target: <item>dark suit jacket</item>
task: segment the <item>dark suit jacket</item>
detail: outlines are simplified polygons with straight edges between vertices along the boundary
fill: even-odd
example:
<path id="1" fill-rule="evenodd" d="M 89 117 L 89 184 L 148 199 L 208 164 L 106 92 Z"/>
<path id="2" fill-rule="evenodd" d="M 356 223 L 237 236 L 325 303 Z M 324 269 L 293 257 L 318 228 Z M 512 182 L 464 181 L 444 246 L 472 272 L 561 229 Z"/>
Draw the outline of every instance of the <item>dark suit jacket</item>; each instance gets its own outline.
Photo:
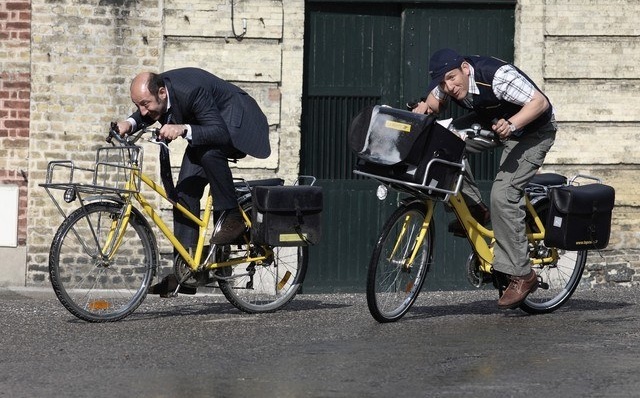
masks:
<path id="1" fill-rule="evenodd" d="M 242 152 L 257 158 L 265 158 L 270 155 L 269 128 L 266 117 L 253 98 L 240 88 L 206 71 L 196 68 L 183 68 L 167 71 L 161 74 L 169 94 L 171 105 L 171 123 L 182 124 L 190 124 L 192 131 L 192 139 L 190 145 L 197 146 L 220 145 L 224 137 L 230 137 L 232 145 Z M 145 122 L 137 110 L 132 116 L 138 123 Z"/>

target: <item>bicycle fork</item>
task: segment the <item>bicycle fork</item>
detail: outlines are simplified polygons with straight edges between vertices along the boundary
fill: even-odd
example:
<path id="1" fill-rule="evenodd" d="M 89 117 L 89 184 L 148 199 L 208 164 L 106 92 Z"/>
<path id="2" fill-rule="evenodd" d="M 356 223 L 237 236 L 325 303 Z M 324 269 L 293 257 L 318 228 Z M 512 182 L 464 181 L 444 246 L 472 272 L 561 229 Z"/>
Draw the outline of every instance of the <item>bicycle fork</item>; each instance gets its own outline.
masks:
<path id="1" fill-rule="evenodd" d="M 432 200 L 428 200 L 424 202 L 427 207 L 425 217 L 420 228 L 420 231 L 416 237 L 412 245 L 406 247 L 405 253 L 402 254 L 403 263 L 402 264 L 403 270 L 408 272 L 411 268 L 427 233 L 433 215 L 434 207 Z M 411 215 L 406 215 L 401 230 L 396 239 L 394 247 L 387 260 L 391 263 L 395 255 L 401 246 L 405 235 L 406 235 L 411 225 Z M 410 251 L 410 254 L 407 258 L 406 254 Z"/>
<path id="2" fill-rule="evenodd" d="M 105 242 L 101 249 L 101 253 L 103 260 L 104 258 L 111 260 L 113 256 L 118 250 L 123 241 L 126 229 L 128 227 L 131 214 L 132 203 L 127 203 L 123 208 L 121 216 L 111 220 L 111 224 L 109 228 Z M 98 247 L 101 247 L 98 237 L 91 223 L 89 223 L 93 235 Z"/>

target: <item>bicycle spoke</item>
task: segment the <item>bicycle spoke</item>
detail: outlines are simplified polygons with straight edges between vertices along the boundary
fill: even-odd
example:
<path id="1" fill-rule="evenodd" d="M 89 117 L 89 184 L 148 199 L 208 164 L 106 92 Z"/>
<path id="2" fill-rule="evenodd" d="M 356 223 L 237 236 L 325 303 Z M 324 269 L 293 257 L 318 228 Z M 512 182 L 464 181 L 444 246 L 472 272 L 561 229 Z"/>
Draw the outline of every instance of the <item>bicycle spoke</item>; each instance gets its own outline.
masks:
<path id="1" fill-rule="evenodd" d="M 543 284 L 533 293 L 529 294 L 520 307 L 525 311 L 533 314 L 552 312 L 564 304 L 571 296 L 580 282 L 586 262 L 587 251 L 568 251 L 550 248 L 546 248 L 543 241 L 538 241 L 533 255 L 540 253 L 540 257 L 548 257 L 554 253 L 552 264 L 536 265 L 532 266 Z M 544 201 L 533 206 L 541 219 L 546 219 L 548 208 L 548 202 Z M 531 229 L 534 221 L 529 219 L 528 222 Z"/>
<path id="2" fill-rule="evenodd" d="M 275 311 L 289 302 L 297 293 L 305 277 L 308 258 L 308 247 L 286 247 L 272 246 L 266 247 L 256 246 L 247 239 L 248 243 L 241 245 L 237 251 L 233 252 L 226 246 L 217 250 L 215 262 L 223 261 L 244 256 L 255 252 L 264 253 L 267 259 L 261 262 L 249 264 L 245 262 L 228 268 L 228 275 L 223 279 L 219 280 L 220 289 L 228 300 L 239 309 L 247 313 L 270 312 Z M 243 208 L 247 214 L 251 214 L 251 206 L 246 204 Z M 226 257 L 223 253 L 227 253 Z"/>

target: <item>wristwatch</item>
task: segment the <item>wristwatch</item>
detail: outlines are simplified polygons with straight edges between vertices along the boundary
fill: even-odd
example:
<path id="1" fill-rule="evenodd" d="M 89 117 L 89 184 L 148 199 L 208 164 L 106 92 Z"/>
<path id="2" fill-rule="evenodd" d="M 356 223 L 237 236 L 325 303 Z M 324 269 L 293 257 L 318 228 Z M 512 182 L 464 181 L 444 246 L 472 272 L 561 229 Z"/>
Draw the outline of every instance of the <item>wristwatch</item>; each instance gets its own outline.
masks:
<path id="1" fill-rule="evenodd" d="M 516 126 L 509 120 L 507 120 L 507 122 L 509 126 L 510 132 L 513 133 L 517 130 Z"/>

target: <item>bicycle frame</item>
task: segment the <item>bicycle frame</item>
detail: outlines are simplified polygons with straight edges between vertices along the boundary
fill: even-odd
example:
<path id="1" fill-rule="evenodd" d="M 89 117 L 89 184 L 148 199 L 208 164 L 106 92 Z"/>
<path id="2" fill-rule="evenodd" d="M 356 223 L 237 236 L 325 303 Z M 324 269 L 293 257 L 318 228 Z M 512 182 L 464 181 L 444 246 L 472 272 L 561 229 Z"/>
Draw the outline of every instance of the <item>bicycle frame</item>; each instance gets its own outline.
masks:
<path id="1" fill-rule="evenodd" d="M 205 245 L 205 239 L 213 210 L 213 199 L 211 194 L 207 195 L 205 207 L 202 218 L 195 215 L 182 205 L 169 198 L 163 187 L 158 184 L 136 167 L 133 167 L 125 188 L 131 192 L 123 195 L 130 195 L 138 202 L 144 211 L 167 238 L 172 245 L 183 258 L 191 270 L 196 271 L 200 266 Z M 192 256 L 185 246 L 178 240 L 173 232 L 167 225 L 153 206 L 141 193 L 136 184 L 139 180 L 171 204 L 184 215 L 199 226 L 198 240 Z M 114 219 L 114 223 L 120 223 L 116 228 L 112 227 L 113 235 L 108 238 L 105 244 L 105 248 L 111 246 L 117 248 L 118 242 L 122 237 L 127 226 L 127 222 L 133 207 L 130 200 L 126 200 L 126 209 L 121 218 L 123 222 Z M 246 256 L 221 262 L 207 264 L 207 269 L 211 269 L 233 265 L 245 262 L 260 261 L 267 259 L 268 254 L 252 257 Z M 251 226 L 250 220 L 244 211 L 240 208 L 241 213 L 247 225 Z"/>
<path id="2" fill-rule="evenodd" d="M 481 224 L 472 216 L 468 207 L 460 194 L 449 195 L 448 202 L 459 219 L 467 233 L 467 238 L 477 256 L 480 261 L 480 270 L 487 273 L 492 273 L 493 253 L 493 243 L 495 240 L 494 232 Z M 421 201 L 426 207 L 426 215 L 420 232 L 416 239 L 410 258 L 406 261 L 405 266 L 408 267 L 412 264 L 423 241 L 432 219 L 434 210 L 434 200 L 430 199 L 425 199 Z M 536 227 L 537 231 L 527 231 L 527 238 L 530 243 L 544 239 L 545 233 L 545 228 L 543 223 L 533 206 L 528 196 L 525 196 L 526 202 L 526 210 L 532 218 Z M 533 264 L 546 264 L 554 262 L 557 258 L 557 254 L 556 250 L 551 250 L 550 256 L 542 258 L 532 258 Z M 408 220 L 407 219 L 400 234 L 398 235 L 392 255 L 392 257 L 398 247 L 406 229 Z"/>
<path id="3" fill-rule="evenodd" d="M 80 193 L 96 194 L 89 197 L 91 202 L 107 199 L 113 201 L 114 194 L 122 199 L 117 201 L 123 203 L 123 210 L 119 218 L 112 221 L 106 240 L 99 251 L 103 259 L 111 259 L 121 245 L 126 230 L 134 207 L 132 203 L 134 198 L 151 220 L 167 238 L 171 244 L 182 257 L 189 268 L 193 271 L 197 271 L 202 263 L 206 233 L 208 231 L 213 210 L 213 199 L 210 192 L 207 196 L 205 207 L 201 218 L 195 215 L 181 204 L 169 198 L 163 187 L 141 171 L 140 165 L 141 157 L 140 151 L 130 151 L 128 155 L 128 165 L 116 167 L 121 172 L 126 169 L 125 183 L 121 186 L 115 187 L 100 187 L 98 181 L 94 180 L 92 186 L 73 182 L 74 171 L 95 172 L 94 170 L 75 167 L 72 161 L 52 161 L 47 176 L 47 183 L 41 185 L 45 188 L 62 216 L 66 218 L 66 214 L 49 191 L 50 188 L 72 190 L 72 197 L 79 199 L 81 207 L 86 205 Z M 176 210 L 180 212 L 199 227 L 198 239 L 193 254 L 181 243 L 148 199 L 142 194 L 140 189 L 143 184 L 147 186 L 162 198 L 173 205 Z M 212 269 L 234 265 L 246 262 L 258 262 L 266 260 L 272 252 L 266 247 L 266 253 L 251 258 L 251 253 L 222 262 L 208 263 L 205 269 Z M 58 166 L 69 170 L 69 181 L 62 183 L 52 183 L 53 168 Z M 251 228 L 251 221 L 240 205 L 240 211 L 247 225 Z M 95 243 L 99 245 L 98 238 L 93 232 Z M 126 147 L 122 147 L 122 153 L 126 152 Z M 79 242 L 84 241 L 78 236 Z M 88 226 L 93 231 L 93 226 Z"/>

